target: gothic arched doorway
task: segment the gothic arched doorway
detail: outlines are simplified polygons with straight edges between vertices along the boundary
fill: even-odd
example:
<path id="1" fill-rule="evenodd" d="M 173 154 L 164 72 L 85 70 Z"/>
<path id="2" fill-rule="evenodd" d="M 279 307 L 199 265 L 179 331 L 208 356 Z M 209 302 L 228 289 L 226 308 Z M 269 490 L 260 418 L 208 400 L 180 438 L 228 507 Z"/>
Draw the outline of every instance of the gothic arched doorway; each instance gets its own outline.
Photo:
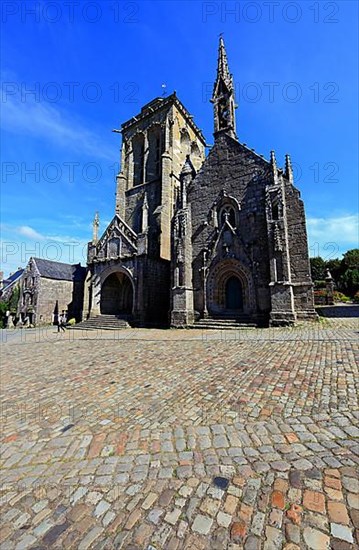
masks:
<path id="1" fill-rule="evenodd" d="M 131 280 L 125 273 L 119 272 L 115 272 L 108 276 L 103 283 L 101 290 L 101 299 L 100 306 L 101 314 L 110 314 L 114 315 L 125 314 L 131 314 L 133 306 L 133 290 Z"/>
<path id="2" fill-rule="evenodd" d="M 217 317 L 233 317 L 251 314 L 255 311 L 255 299 L 251 274 L 246 267 L 233 257 L 215 262 L 210 266 L 206 284 L 206 305 L 209 315 Z"/>
<path id="3" fill-rule="evenodd" d="M 242 285 L 238 277 L 232 276 L 228 278 L 225 284 L 225 305 L 226 309 L 231 310 L 243 310 L 243 296 Z"/>

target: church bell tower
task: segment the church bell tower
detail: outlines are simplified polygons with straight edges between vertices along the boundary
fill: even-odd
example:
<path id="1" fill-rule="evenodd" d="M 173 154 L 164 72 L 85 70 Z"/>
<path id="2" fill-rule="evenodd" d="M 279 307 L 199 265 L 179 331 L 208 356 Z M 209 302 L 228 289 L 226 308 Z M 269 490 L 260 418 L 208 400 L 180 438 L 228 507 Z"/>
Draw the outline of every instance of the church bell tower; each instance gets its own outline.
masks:
<path id="1" fill-rule="evenodd" d="M 214 135 L 215 137 L 220 133 L 225 132 L 233 138 L 237 140 L 235 128 L 235 103 L 233 77 L 229 70 L 227 56 L 223 39 L 221 35 L 219 45 L 217 72 L 216 80 L 214 85 L 213 94 L 211 101 L 214 106 Z"/>

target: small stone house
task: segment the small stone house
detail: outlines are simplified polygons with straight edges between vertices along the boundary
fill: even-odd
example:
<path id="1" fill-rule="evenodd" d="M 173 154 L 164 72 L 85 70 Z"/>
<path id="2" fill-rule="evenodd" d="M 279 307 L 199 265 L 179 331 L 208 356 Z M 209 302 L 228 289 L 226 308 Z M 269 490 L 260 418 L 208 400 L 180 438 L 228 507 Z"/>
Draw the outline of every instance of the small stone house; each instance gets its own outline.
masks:
<path id="1" fill-rule="evenodd" d="M 80 321 L 82 314 L 84 284 L 86 269 L 79 264 L 74 265 L 31 257 L 22 275 L 20 289 L 20 294 L 18 306 L 18 316 L 23 323 L 27 318 L 29 323 L 35 325 L 48 324 L 53 322 L 57 314 L 64 310 L 68 312 L 68 319 L 73 317 Z"/>

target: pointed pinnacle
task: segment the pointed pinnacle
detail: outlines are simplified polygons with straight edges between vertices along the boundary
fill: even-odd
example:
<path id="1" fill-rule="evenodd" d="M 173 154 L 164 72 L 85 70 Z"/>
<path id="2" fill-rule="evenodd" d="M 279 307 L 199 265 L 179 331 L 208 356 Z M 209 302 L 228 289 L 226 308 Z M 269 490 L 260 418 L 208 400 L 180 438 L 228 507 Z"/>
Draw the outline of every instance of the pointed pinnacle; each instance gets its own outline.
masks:
<path id="1" fill-rule="evenodd" d="M 286 154 L 285 159 L 285 175 L 289 182 L 293 183 L 293 171 L 290 156 L 289 154 Z"/>
<path id="2" fill-rule="evenodd" d="M 189 174 L 193 172 L 193 166 L 190 159 L 190 155 L 186 155 L 186 159 L 181 171 L 181 174 Z"/>
<path id="3" fill-rule="evenodd" d="M 291 169 L 292 169 L 291 163 L 291 159 L 289 154 L 286 154 L 285 157 L 285 164 L 286 170 Z"/>
<path id="4" fill-rule="evenodd" d="M 272 169 L 273 175 L 274 184 L 278 184 L 279 181 L 278 176 L 278 172 L 275 153 L 273 150 L 270 153 L 270 161 Z"/>
<path id="5" fill-rule="evenodd" d="M 223 38 L 224 37 L 220 36 L 219 45 L 218 55 L 217 78 L 222 77 L 226 83 L 230 82 L 231 78 L 231 76 L 229 70 L 227 56 Z"/>
<path id="6" fill-rule="evenodd" d="M 270 153 L 270 161 L 272 165 L 272 166 L 277 166 L 276 163 L 276 159 L 275 152 L 272 150 Z"/>

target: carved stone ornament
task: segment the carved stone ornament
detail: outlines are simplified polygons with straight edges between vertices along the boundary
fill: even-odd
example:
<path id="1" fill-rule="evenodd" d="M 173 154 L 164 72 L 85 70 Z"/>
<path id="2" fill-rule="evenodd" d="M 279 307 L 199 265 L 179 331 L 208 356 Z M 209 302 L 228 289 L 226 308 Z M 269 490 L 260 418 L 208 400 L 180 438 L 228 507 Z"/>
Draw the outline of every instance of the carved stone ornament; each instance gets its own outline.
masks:
<path id="1" fill-rule="evenodd" d="M 180 242 L 178 242 L 177 247 L 177 263 L 180 264 L 184 262 L 183 250 L 182 243 Z"/>
<path id="2" fill-rule="evenodd" d="M 184 213 L 180 213 L 179 218 L 180 229 L 181 237 L 183 237 L 186 235 L 187 225 L 187 218 L 186 213 L 182 212 Z"/>
<path id="3" fill-rule="evenodd" d="M 280 233 L 277 223 L 276 225 L 275 223 L 273 232 L 274 238 L 274 247 L 275 251 L 279 251 L 280 252 L 283 250 L 282 245 L 280 234 Z"/>

